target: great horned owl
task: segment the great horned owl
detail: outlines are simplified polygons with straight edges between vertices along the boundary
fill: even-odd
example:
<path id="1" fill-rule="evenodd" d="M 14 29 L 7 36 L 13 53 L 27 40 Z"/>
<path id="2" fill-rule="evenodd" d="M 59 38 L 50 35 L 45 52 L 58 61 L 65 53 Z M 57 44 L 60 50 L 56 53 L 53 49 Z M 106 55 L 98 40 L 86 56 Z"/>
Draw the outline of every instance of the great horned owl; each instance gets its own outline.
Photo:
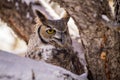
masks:
<path id="1" fill-rule="evenodd" d="M 84 71 L 83 67 L 80 62 L 78 57 L 77 56 L 76 52 L 73 51 L 72 43 L 69 33 L 67 25 L 68 19 L 69 21 L 69 16 L 67 15 L 62 18 L 58 20 L 50 20 L 45 17 L 41 12 L 37 11 L 36 10 L 37 17 L 36 26 L 35 24 L 36 29 L 34 33 L 32 34 L 28 44 L 28 50 L 26 54 L 27 57 L 37 60 L 42 60 L 49 63 L 62 67 L 76 74 L 80 74 L 84 73 Z"/>

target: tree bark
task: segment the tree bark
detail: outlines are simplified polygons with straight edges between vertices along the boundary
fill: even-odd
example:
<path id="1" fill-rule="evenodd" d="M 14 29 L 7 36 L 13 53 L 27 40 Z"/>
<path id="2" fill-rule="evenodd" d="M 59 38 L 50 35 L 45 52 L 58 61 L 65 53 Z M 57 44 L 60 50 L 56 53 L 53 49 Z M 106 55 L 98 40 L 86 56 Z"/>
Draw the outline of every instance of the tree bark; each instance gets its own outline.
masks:
<path id="1" fill-rule="evenodd" d="M 114 2 L 114 6 L 115 10 L 114 8 L 115 18 L 115 24 L 116 22 L 119 26 L 120 24 L 120 0 L 113 0 Z"/>
<path id="2" fill-rule="evenodd" d="M 20 0 L 0 0 L 0 17 L 3 21 L 8 23 L 8 24 L 14 31 L 18 36 L 19 37 L 25 41 L 27 44 L 29 39 L 29 38 L 32 33 L 34 29 L 35 19 L 34 9 L 32 8 L 37 7 L 38 7 L 38 10 L 45 10 L 45 9 L 40 3 L 40 2 L 32 0 L 31 1 L 27 0 L 28 1 Z"/>
<path id="3" fill-rule="evenodd" d="M 112 18 L 110 7 L 109 9 L 108 1 L 106 0 L 69 0 L 51 0 L 58 3 L 59 3 L 61 7 L 63 7 L 70 15 L 75 21 L 79 29 L 80 34 L 82 43 L 85 50 L 85 56 L 88 64 L 88 68 L 91 73 L 93 80 L 119 80 L 120 78 L 120 39 L 120 32 L 118 29 L 114 29 L 114 26 L 112 24 L 113 16 Z"/>

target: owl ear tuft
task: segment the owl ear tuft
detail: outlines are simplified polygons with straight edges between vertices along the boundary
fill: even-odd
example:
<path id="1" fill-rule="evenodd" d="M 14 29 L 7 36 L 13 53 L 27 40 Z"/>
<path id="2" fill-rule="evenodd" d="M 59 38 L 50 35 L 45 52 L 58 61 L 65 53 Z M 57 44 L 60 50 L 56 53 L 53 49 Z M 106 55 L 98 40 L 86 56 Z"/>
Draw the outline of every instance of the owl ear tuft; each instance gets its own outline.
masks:
<path id="1" fill-rule="evenodd" d="M 70 18 L 70 16 L 66 11 L 63 15 L 62 19 L 66 21 L 64 22 L 68 22 Z"/>
<path id="2" fill-rule="evenodd" d="M 47 18 L 39 11 L 37 10 L 35 10 L 37 16 L 39 17 L 42 22 L 46 21 Z"/>

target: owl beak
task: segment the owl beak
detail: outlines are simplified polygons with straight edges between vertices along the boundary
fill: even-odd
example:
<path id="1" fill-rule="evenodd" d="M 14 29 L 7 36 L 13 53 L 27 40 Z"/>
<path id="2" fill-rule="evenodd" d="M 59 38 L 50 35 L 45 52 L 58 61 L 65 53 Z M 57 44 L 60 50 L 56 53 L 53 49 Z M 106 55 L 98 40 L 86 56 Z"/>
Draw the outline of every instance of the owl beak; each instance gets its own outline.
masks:
<path id="1" fill-rule="evenodd" d="M 66 42 L 65 39 L 65 34 L 64 33 L 60 33 L 59 37 L 57 33 L 57 35 L 55 35 L 54 39 L 55 37 L 55 40 L 59 41 L 59 46 L 64 47 L 66 43 L 64 42 Z"/>

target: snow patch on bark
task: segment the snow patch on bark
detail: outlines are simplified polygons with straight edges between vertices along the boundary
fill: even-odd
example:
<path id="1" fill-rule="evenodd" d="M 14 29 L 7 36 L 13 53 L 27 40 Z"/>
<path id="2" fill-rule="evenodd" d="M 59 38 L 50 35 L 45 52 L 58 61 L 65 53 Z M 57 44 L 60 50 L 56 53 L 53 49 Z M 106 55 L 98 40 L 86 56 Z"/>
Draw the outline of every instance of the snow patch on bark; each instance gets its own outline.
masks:
<path id="1" fill-rule="evenodd" d="M 108 22 L 110 21 L 108 17 L 106 15 L 102 15 L 102 19 L 103 19 Z"/>

